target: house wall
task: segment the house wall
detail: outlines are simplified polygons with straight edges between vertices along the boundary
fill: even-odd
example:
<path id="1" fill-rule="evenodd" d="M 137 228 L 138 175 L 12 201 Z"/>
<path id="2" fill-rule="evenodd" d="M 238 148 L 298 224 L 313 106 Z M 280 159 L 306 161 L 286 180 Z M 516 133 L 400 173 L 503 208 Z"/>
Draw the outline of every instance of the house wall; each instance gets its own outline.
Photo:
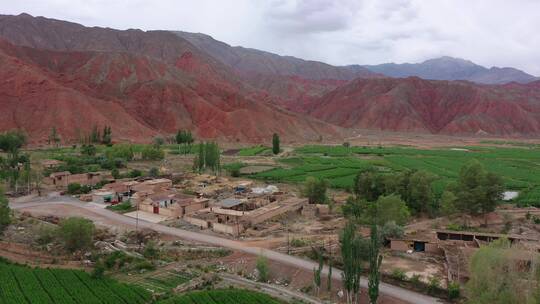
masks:
<path id="1" fill-rule="evenodd" d="M 217 223 L 213 223 L 212 226 L 212 230 L 216 232 L 229 234 L 235 236 L 239 235 L 240 231 L 243 231 L 243 225 L 239 223 L 237 224 L 232 224 L 230 225 Z"/>
<path id="2" fill-rule="evenodd" d="M 142 211 L 146 212 L 153 213 L 153 206 L 148 204 L 141 204 L 143 203 L 139 204 L 139 210 Z"/>
<path id="3" fill-rule="evenodd" d="M 412 249 L 412 244 L 413 243 L 401 240 L 391 240 L 390 245 L 391 250 L 402 251 L 406 251 Z M 411 245 L 409 245 L 410 243 Z"/>
<path id="4" fill-rule="evenodd" d="M 191 205 L 185 206 L 185 214 L 190 214 L 197 211 L 205 208 L 205 203 L 203 202 L 199 202 L 201 203 L 192 203 Z"/>
<path id="5" fill-rule="evenodd" d="M 302 206 L 301 204 L 297 204 L 293 205 L 282 205 L 278 208 L 272 209 L 270 209 L 266 212 L 258 214 L 253 214 L 253 216 L 249 216 L 249 221 L 251 225 L 254 225 L 268 220 L 279 215 L 286 213 L 290 211 L 294 211 L 298 210 L 303 207 Z M 271 205 L 269 205 L 265 207 L 269 207 Z"/>
<path id="6" fill-rule="evenodd" d="M 197 226 L 201 228 L 206 229 L 208 228 L 208 222 L 205 220 L 194 218 L 195 217 L 184 216 L 183 219 L 193 225 Z"/>
<path id="7" fill-rule="evenodd" d="M 425 251 L 429 253 L 439 254 L 443 254 L 444 253 L 442 249 L 439 248 L 438 244 L 432 243 L 426 243 L 425 246 Z"/>

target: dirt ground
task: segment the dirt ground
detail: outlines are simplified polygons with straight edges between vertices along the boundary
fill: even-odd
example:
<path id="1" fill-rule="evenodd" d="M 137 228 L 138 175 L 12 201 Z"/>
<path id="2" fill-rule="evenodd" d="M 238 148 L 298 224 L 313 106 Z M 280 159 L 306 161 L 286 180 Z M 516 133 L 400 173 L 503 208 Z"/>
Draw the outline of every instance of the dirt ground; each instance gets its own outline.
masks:
<path id="1" fill-rule="evenodd" d="M 313 272 L 290 267 L 290 266 L 269 261 L 270 273 L 270 281 L 282 285 L 287 283 L 290 288 L 299 291 L 313 285 Z M 231 272 L 236 273 L 250 274 L 254 271 L 257 258 L 258 257 L 239 252 L 236 252 L 231 255 L 220 260 Z M 337 280 L 332 280 L 332 291 L 327 293 L 326 278 L 321 278 L 322 283 L 319 297 L 325 300 L 331 301 L 334 303 L 345 303 L 344 299 L 340 299 L 337 295 L 338 291 L 341 290 L 341 282 Z M 403 304 L 408 303 L 388 296 L 381 295 L 378 302 L 380 304 Z M 361 290 L 361 303 L 368 303 L 366 290 Z"/>

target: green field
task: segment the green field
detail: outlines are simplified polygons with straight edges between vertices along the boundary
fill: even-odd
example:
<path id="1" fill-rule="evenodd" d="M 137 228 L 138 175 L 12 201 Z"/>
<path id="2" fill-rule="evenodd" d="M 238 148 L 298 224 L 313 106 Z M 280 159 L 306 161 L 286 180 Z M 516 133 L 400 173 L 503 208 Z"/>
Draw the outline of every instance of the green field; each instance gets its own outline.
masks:
<path id="1" fill-rule="evenodd" d="M 246 148 L 241 149 L 238 153 L 238 156 L 254 156 L 262 154 L 268 152 L 272 151 L 271 150 L 269 147 L 263 146 L 255 146 Z"/>
<path id="2" fill-rule="evenodd" d="M 523 192 L 520 197 L 520 201 L 532 203 L 540 200 L 540 149 L 528 147 L 519 148 L 499 147 L 466 147 L 439 149 L 420 149 L 401 147 L 354 147 L 332 146 L 305 146 L 295 150 L 296 156 L 281 160 L 282 167 L 252 175 L 256 178 L 281 182 L 303 182 L 307 176 L 314 176 L 327 179 L 333 187 L 347 189 L 352 186 L 353 179 L 357 172 L 366 168 L 373 166 L 383 172 L 394 172 L 412 169 L 428 171 L 438 178 L 434 183 L 435 193 L 440 194 L 448 183 L 456 178 L 462 165 L 473 159 L 480 161 L 487 169 L 500 175 L 503 179 L 507 188 Z"/>
<path id="3" fill-rule="evenodd" d="M 104 304 L 128 304 L 147 303 L 151 301 L 151 296 L 148 292 L 141 288 L 120 283 L 111 279 L 93 279 L 86 272 L 75 270 L 30 268 L 25 266 L 4 263 L 0 261 L 0 304 L 6 304 L 43 303 L 76 304 L 81 303 Z"/>
<path id="4" fill-rule="evenodd" d="M 245 290 L 231 289 L 226 290 L 218 290 L 200 291 L 190 292 L 186 294 L 165 300 L 158 302 L 160 304 L 279 304 L 282 303 L 265 294 Z"/>

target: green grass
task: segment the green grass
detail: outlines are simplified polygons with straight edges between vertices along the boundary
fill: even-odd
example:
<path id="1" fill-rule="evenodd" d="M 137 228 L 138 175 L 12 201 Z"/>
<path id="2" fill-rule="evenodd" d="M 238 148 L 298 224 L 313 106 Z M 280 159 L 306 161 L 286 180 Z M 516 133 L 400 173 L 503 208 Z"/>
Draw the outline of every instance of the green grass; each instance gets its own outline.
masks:
<path id="1" fill-rule="evenodd" d="M 95 279 L 85 272 L 77 270 L 29 268 L 25 266 L 5 263 L 0 260 L 0 303 L 11 304 L 57 303 L 62 304 L 89 303 L 104 304 L 123 303 L 127 304 L 148 303 L 151 298 L 150 293 L 140 287 L 123 284 L 109 278 Z"/>
<path id="2" fill-rule="evenodd" d="M 455 150 L 451 148 L 439 149 L 420 149 L 405 147 L 354 147 L 332 146 L 304 146 L 295 150 L 296 156 L 280 160 L 283 167 L 252 175 L 253 177 L 270 181 L 298 183 L 304 181 L 307 176 L 312 176 L 328 179 L 332 187 L 346 189 L 351 186 L 355 175 L 360 171 L 372 166 L 383 172 L 397 172 L 411 169 L 424 170 L 433 174 L 437 178 L 433 185 L 435 193 L 440 194 L 448 184 L 457 178 L 462 165 L 473 159 L 480 161 L 488 170 L 498 174 L 503 178 L 506 188 L 521 191 L 520 200 L 531 202 L 540 201 L 540 149 L 517 147 L 458 147 L 468 151 Z"/>
<path id="3" fill-rule="evenodd" d="M 135 210 L 135 207 L 133 207 L 130 201 L 126 201 L 115 205 L 110 205 L 105 208 L 107 209 L 121 213 L 126 213 Z"/>
<path id="4" fill-rule="evenodd" d="M 238 156 L 255 156 L 264 153 L 269 152 L 272 150 L 268 147 L 264 146 L 254 146 L 252 147 L 245 148 L 241 149 L 238 153 Z"/>
<path id="5" fill-rule="evenodd" d="M 265 294 L 257 292 L 238 289 L 225 289 L 221 290 L 217 290 L 197 291 L 191 292 L 165 300 L 158 302 L 160 304 L 280 304 L 281 302 Z"/>

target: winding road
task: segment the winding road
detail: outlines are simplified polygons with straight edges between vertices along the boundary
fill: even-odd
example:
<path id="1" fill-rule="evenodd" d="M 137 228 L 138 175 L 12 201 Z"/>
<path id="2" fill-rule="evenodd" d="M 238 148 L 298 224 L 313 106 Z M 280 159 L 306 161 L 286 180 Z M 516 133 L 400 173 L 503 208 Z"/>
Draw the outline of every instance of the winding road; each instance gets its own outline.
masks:
<path id="1" fill-rule="evenodd" d="M 249 246 L 242 242 L 211 235 L 166 226 L 159 224 L 152 223 L 139 219 L 138 224 L 139 228 L 146 228 L 154 230 L 161 233 L 187 240 L 215 245 L 256 255 L 263 255 L 271 260 L 307 270 L 310 271 L 319 266 L 315 262 L 271 250 L 258 247 Z M 100 218 L 109 222 L 114 222 L 126 226 L 134 227 L 136 224 L 136 219 L 119 214 L 99 207 L 90 203 L 85 203 L 68 196 L 57 196 L 53 195 L 46 197 L 38 197 L 14 200 L 10 202 L 10 207 L 14 209 L 21 209 L 26 211 L 30 211 L 36 207 L 51 207 L 51 215 L 62 216 L 62 214 L 53 214 L 54 205 L 65 205 L 83 209 L 88 212 L 81 212 L 80 216 L 87 217 L 92 220 Z M 422 294 L 411 291 L 406 289 L 380 282 L 380 293 L 414 304 L 422 304 L 443 303 L 441 300 Z M 333 278 L 341 280 L 341 271 L 335 269 L 332 273 Z M 367 288 L 367 280 L 362 277 L 361 284 L 362 288 Z M 327 274 L 328 268 L 323 268 L 323 274 Z M 89 212 L 93 215 L 87 216 Z"/>

